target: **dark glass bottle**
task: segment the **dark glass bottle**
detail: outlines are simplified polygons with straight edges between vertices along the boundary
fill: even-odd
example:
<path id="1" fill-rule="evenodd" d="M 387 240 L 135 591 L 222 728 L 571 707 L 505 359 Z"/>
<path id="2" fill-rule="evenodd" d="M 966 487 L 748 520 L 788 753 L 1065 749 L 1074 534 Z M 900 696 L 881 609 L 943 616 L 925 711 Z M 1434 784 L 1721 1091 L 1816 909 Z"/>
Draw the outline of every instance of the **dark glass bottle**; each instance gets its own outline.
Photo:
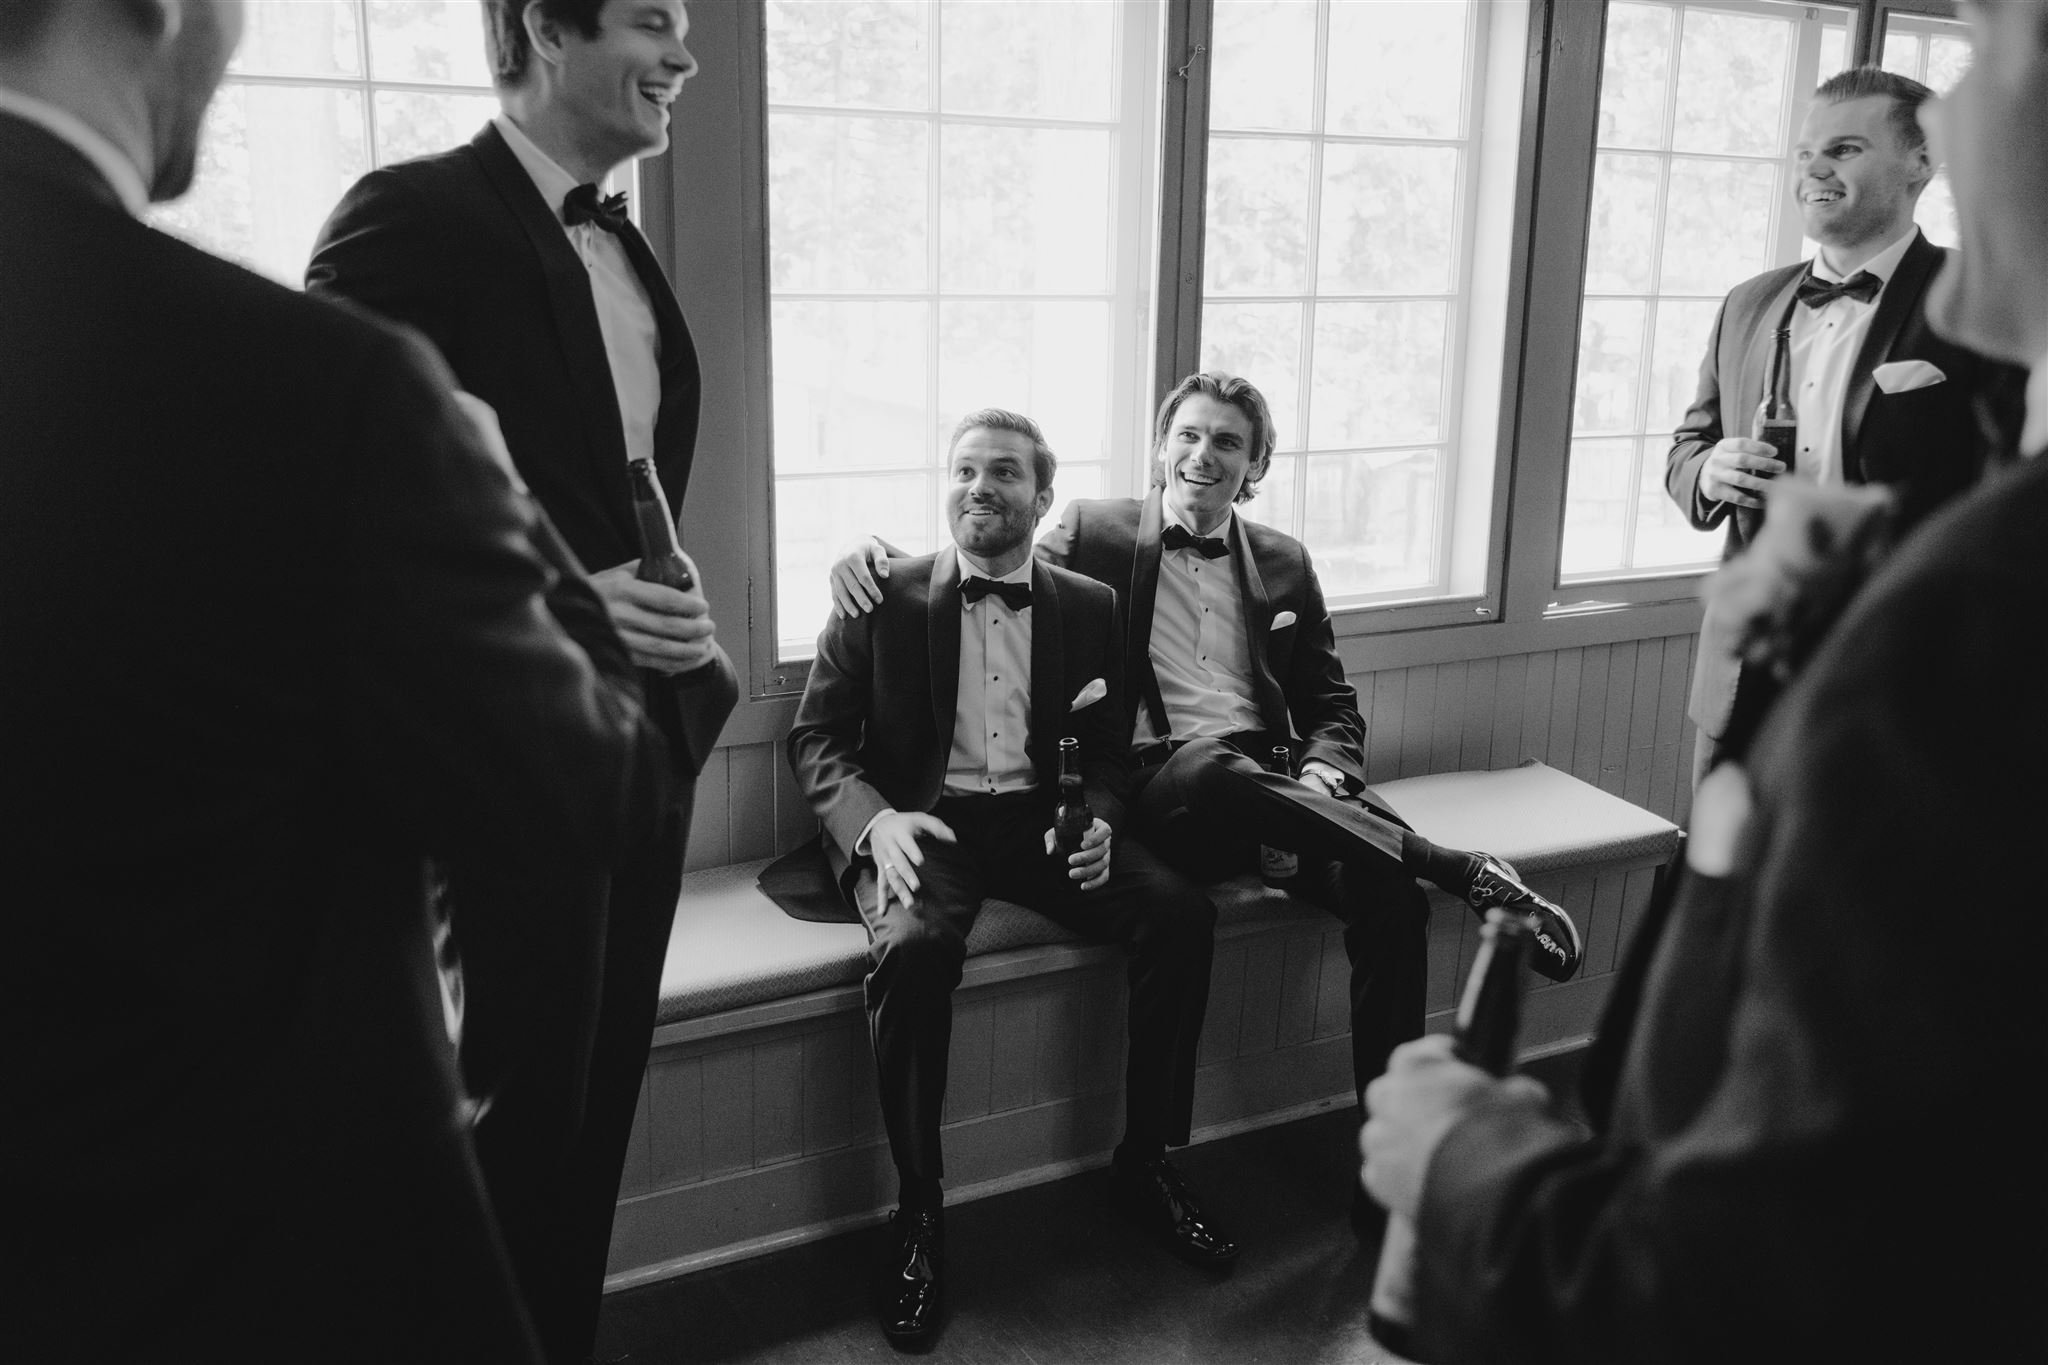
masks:
<path id="1" fill-rule="evenodd" d="M 1791 328 L 1786 326 L 1774 330 L 1772 357 L 1764 396 L 1755 414 L 1752 431 L 1752 438 L 1770 446 L 1789 474 L 1795 468 L 1798 425 L 1797 411 L 1791 397 L 1792 380 L 1790 352 Z"/>
<path id="2" fill-rule="evenodd" d="M 1269 845 L 1262 845 L 1260 851 L 1260 864 L 1261 878 L 1267 886 L 1282 889 L 1292 885 L 1299 872 L 1299 859 L 1296 853 Z M 1292 777 L 1292 755 L 1287 746 L 1279 745 L 1272 748 L 1265 766 L 1268 770 L 1284 776 Z"/>
<path id="3" fill-rule="evenodd" d="M 1093 825 L 1092 811 L 1086 800 L 1080 766 L 1078 739 L 1064 736 L 1059 742 L 1058 803 L 1055 814 L 1054 827 L 1057 855 L 1064 859 L 1080 851 L 1083 839 Z"/>
<path id="4" fill-rule="evenodd" d="M 644 459 L 629 460 L 629 474 L 642 553 L 636 577 L 643 581 L 659 583 L 685 592 L 695 588 L 694 577 L 680 550 L 673 517 L 651 461 Z"/>

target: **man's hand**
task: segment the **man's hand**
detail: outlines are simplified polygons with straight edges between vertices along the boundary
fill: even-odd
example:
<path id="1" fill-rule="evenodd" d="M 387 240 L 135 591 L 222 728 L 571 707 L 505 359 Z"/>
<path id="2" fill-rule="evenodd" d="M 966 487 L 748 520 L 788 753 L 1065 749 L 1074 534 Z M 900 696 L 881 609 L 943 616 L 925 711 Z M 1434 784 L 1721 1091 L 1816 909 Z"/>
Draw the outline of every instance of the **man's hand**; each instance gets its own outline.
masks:
<path id="1" fill-rule="evenodd" d="M 881 581 L 889 576 L 888 553 L 878 540 L 869 538 L 848 547 L 830 567 L 829 576 L 835 616 L 848 619 L 868 613 L 880 604 L 882 597 Z"/>
<path id="2" fill-rule="evenodd" d="M 613 623 L 637 665 L 671 675 L 688 672 L 712 660 L 716 629 L 700 587 L 685 592 L 660 584 L 637 580 L 638 559 L 591 575 L 592 583 L 604 602 Z M 693 562 L 691 576 L 702 584 Z"/>
<path id="3" fill-rule="evenodd" d="M 1388 1071 L 1369 1085 L 1365 1095 L 1369 1118 L 1360 1135 L 1361 1179 L 1368 1193 L 1390 1211 L 1412 1219 L 1417 1217 L 1424 1180 L 1435 1149 L 1455 1124 L 1479 1108 L 1516 1104 L 1541 1109 L 1549 1104 L 1548 1089 L 1528 1076 L 1497 1078 L 1454 1057 L 1449 1035 L 1435 1034 L 1401 1045 L 1391 1054 Z"/>
<path id="4" fill-rule="evenodd" d="M 1080 883 L 1079 890 L 1086 891 L 1097 889 L 1106 883 L 1110 875 L 1112 858 L 1110 825 L 1097 816 L 1082 839 L 1080 850 L 1068 857 L 1069 878 Z M 1047 829 L 1044 838 L 1047 855 L 1054 855 L 1056 848 L 1055 830 Z"/>
<path id="5" fill-rule="evenodd" d="M 1345 780 L 1340 772 L 1318 761 L 1311 760 L 1303 765 L 1297 781 L 1334 798 L 1342 798 L 1345 793 Z"/>
<path id="6" fill-rule="evenodd" d="M 1728 437 L 1718 442 L 1709 453 L 1700 470 L 1699 487 L 1703 497 L 1741 507 L 1762 508 L 1764 491 L 1774 477 L 1785 472 L 1787 467 L 1770 446 L 1751 439 Z"/>
<path id="7" fill-rule="evenodd" d="M 923 857 L 918 841 L 923 836 L 946 843 L 956 843 L 956 836 L 946 823 L 926 813 L 891 811 L 876 818 L 868 832 L 869 851 L 876 864 L 881 908 L 885 908 L 892 895 L 907 908 L 914 903 L 914 894 L 922 885 L 915 869 L 922 865 Z"/>

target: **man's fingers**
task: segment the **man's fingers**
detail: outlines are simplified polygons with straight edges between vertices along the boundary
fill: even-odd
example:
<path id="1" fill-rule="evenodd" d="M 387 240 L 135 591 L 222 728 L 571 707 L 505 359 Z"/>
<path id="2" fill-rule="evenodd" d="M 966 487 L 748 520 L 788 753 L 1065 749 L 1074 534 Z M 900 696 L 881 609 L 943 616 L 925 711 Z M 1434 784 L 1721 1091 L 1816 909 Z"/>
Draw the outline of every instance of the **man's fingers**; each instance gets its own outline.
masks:
<path id="1" fill-rule="evenodd" d="M 955 834 L 947 824 L 935 817 L 927 814 L 918 814 L 911 817 L 914 828 L 942 842 L 949 843 L 957 843 Z"/>

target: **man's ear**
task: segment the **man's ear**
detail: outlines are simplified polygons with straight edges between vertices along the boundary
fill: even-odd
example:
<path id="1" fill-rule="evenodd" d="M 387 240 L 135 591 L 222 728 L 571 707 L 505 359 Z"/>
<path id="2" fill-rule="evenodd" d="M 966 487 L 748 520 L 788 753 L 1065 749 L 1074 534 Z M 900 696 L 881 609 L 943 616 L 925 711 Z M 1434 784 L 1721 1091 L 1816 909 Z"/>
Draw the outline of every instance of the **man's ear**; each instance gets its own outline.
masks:
<path id="1" fill-rule="evenodd" d="M 1054 497 L 1054 487 L 1049 484 L 1038 489 L 1034 498 L 1034 524 L 1041 521 L 1048 513 L 1053 503 Z"/>
<path id="2" fill-rule="evenodd" d="M 173 41 L 182 29 L 184 20 L 184 0 L 118 0 L 118 10 L 130 19 L 152 44 Z"/>
<path id="3" fill-rule="evenodd" d="M 551 65 L 559 65 L 562 60 L 563 38 L 562 23 L 546 14 L 539 3 L 526 4 L 520 16 L 534 54 Z"/>

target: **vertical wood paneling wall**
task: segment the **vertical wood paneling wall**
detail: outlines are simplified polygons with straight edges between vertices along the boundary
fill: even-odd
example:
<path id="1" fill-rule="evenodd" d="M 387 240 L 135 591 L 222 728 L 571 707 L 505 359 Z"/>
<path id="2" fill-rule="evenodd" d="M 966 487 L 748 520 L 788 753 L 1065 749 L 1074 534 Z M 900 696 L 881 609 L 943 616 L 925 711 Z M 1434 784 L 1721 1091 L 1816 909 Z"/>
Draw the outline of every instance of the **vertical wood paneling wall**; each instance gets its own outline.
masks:
<path id="1" fill-rule="evenodd" d="M 1504 768 L 1533 757 L 1682 825 L 1689 812 L 1693 732 L 1685 710 L 1696 639 L 1687 635 L 1353 674 L 1361 714 L 1368 720 L 1367 777 L 1371 783 L 1438 772 Z M 691 870 L 772 856 L 795 846 L 817 827 L 789 772 L 778 741 L 719 749 L 700 776 L 687 867 Z"/>

